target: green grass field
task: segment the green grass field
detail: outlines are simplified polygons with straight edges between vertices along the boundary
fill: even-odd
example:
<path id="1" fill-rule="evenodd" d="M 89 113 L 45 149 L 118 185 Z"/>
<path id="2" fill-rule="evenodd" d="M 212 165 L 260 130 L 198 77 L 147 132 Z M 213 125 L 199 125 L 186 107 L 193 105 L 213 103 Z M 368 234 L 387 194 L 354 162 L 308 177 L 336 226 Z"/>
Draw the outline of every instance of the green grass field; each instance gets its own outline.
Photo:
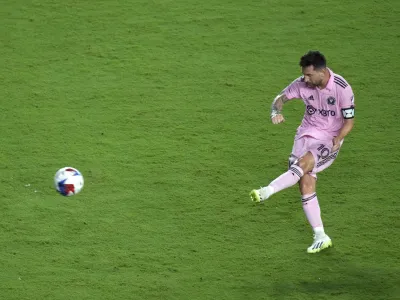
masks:
<path id="1" fill-rule="evenodd" d="M 400 55 L 400 2 L 396 0 L 335 1 L 331 0 L 315 3 L 303 0 L 140 1 L 2 0 L 0 12 L 1 118 L 0 229 L 0 300 L 45 299 L 227 299 L 302 299 L 379 300 L 400 299 L 399 173 L 400 107 L 398 94 Z M 320 49 L 326 56 L 330 67 L 349 81 L 354 90 L 357 108 L 356 127 L 346 141 L 337 161 L 319 176 L 318 194 L 326 229 L 335 247 L 315 255 L 305 253 L 312 240 L 312 232 L 303 213 L 297 187 L 285 190 L 261 205 L 253 205 L 247 196 L 250 190 L 266 184 L 285 170 L 296 128 L 301 120 L 304 108 L 301 100 L 285 105 L 286 123 L 276 127 L 269 122 L 269 106 L 276 94 L 300 74 L 298 63 L 300 56 L 310 49 Z M 85 189 L 78 195 L 68 199 L 58 195 L 53 188 L 53 177 L 58 168 L 74 166 L 85 175 Z"/>

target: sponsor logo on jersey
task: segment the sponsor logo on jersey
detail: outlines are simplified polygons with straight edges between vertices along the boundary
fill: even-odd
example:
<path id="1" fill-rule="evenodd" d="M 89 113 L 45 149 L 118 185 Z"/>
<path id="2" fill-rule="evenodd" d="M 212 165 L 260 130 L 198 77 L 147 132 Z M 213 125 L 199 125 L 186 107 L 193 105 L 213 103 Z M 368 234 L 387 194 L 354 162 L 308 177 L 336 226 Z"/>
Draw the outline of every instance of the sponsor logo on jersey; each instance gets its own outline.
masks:
<path id="1" fill-rule="evenodd" d="M 331 116 L 336 116 L 336 112 L 332 110 L 321 109 L 317 109 L 311 105 L 307 105 L 306 109 L 308 114 L 311 115 L 315 115 L 313 114 L 317 113 L 322 116 L 326 117 Z"/>

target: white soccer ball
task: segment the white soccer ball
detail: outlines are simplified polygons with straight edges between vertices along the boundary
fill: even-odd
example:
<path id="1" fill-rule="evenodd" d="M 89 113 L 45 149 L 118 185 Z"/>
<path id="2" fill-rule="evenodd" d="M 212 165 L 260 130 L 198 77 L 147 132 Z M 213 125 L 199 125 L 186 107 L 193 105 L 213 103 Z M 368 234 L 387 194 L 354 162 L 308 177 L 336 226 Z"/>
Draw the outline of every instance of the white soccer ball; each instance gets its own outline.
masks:
<path id="1" fill-rule="evenodd" d="M 63 196 L 71 196 L 76 194 L 80 192 L 84 185 L 84 180 L 82 175 L 77 169 L 70 167 L 66 167 L 59 169 L 56 173 L 54 177 L 54 182 L 56 190 Z"/>

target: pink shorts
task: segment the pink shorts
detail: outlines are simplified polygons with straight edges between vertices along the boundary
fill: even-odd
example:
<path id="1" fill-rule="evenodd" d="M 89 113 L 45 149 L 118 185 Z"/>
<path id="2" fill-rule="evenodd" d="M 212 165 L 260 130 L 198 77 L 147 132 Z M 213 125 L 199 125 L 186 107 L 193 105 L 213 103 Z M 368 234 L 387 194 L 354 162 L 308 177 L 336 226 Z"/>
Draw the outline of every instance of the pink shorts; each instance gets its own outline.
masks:
<path id="1" fill-rule="evenodd" d="M 303 136 L 300 138 L 295 140 L 293 147 L 292 152 L 289 158 L 289 166 L 308 152 L 312 153 L 315 161 L 315 165 L 313 169 L 309 174 L 315 177 L 317 173 L 322 171 L 327 168 L 333 163 L 337 156 L 339 152 L 340 148 L 335 152 L 331 152 L 333 145 L 332 140 L 319 140 L 314 138 L 310 136 Z M 342 140 L 341 146 L 343 142 Z"/>

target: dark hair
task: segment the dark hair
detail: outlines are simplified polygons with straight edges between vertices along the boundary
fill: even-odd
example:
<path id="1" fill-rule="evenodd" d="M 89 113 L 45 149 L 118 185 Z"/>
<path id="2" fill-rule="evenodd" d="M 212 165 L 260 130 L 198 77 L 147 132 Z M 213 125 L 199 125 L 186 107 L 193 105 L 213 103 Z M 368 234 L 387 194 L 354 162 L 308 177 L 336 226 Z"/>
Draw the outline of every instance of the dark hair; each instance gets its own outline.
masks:
<path id="1" fill-rule="evenodd" d="M 321 69 L 326 68 L 326 59 L 324 55 L 318 51 L 308 51 L 306 54 L 301 57 L 299 65 L 303 68 L 313 65 L 315 69 Z"/>

